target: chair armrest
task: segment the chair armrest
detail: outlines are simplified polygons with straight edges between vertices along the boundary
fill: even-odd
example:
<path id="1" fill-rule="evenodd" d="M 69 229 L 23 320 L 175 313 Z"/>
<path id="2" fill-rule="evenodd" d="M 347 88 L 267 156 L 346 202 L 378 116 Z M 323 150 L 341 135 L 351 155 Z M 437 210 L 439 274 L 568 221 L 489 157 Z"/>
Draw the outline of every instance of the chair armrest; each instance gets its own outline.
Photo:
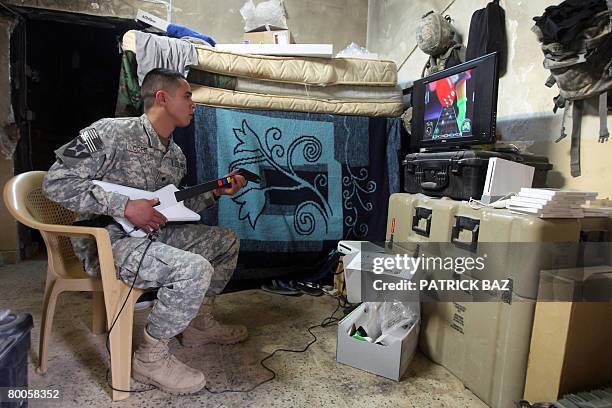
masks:
<path id="1" fill-rule="evenodd" d="M 74 237 L 93 238 L 97 240 L 100 239 L 104 240 L 105 236 L 108 237 L 108 233 L 105 228 L 97 227 L 90 227 L 66 225 L 44 224 L 40 223 L 36 228 L 44 232 L 59 236 Z"/>
<path id="2" fill-rule="evenodd" d="M 59 236 L 74 237 L 93 238 L 96 242 L 102 278 L 104 282 L 106 276 L 110 280 L 116 280 L 116 273 L 112 251 L 112 247 L 109 234 L 105 228 L 99 227 L 90 227 L 66 225 L 58 225 L 44 224 L 40 223 L 39 230 L 47 234 Z"/>

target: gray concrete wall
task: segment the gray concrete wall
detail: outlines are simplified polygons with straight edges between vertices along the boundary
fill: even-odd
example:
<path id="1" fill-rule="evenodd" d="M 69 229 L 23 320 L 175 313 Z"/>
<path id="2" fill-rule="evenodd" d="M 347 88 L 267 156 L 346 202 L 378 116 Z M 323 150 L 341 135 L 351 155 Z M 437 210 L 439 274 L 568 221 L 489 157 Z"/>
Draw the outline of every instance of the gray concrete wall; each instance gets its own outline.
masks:
<path id="1" fill-rule="evenodd" d="M 508 72 L 500 80 L 498 108 L 498 128 L 503 140 L 520 140 L 531 144 L 529 150 L 535 153 L 547 155 L 555 167 L 549 175 L 549 184 L 554 187 L 564 187 L 599 191 L 602 196 L 612 197 L 612 141 L 604 144 L 598 143 L 599 125 L 598 118 L 593 111 L 583 119 L 581 153 L 582 161 L 582 177 L 575 178 L 570 175 L 569 159 L 570 137 L 559 143 L 553 143 L 559 134 L 562 115 L 560 110 L 557 114 L 552 114 L 552 98 L 557 95 L 557 90 L 548 88 L 543 84 L 550 73 L 542 67 L 543 55 L 535 36 L 530 30 L 533 25 L 532 17 L 542 14 L 545 8 L 560 2 L 552 0 L 504 0 L 500 3 L 506 12 L 506 28 L 508 40 Z M 394 0 L 369 0 L 367 46 L 370 51 L 379 53 L 380 57 L 393 60 L 398 64 L 400 81 L 411 81 L 419 78 L 427 57 L 416 45 L 415 30 L 420 17 L 429 10 L 443 11 L 454 19 L 454 25 L 466 44 L 471 16 L 474 11 L 487 5 L 488 0 L 430 0 L 416 1 Z M 608 126 L 612 128 L 612 122 L 608 115 Z M 571 130 L 571 120 L 567 124 Z"/>
<path id="2" fill-rule="evenodd" d="M 344 48 L 353 40 L 363 46 L 365 42 L 368 11 L 368 0 L 284 0 L 288 18 L 287 22 L 296 43 L 333 43 L 335 53 Z M 172 22 L 184 25 L 211 36 L 221 43 L 241 43 L 244 25 L 239 9 L 244 5 L 245 0 L 172 0 Z M 133 18 L 139 8 L 166 19 L 166 6 L 141 0 L 7 0 L 9 4 L 69 11 L 89 14 Z M 255 1 L 256 5 L 262 1 Z"/>

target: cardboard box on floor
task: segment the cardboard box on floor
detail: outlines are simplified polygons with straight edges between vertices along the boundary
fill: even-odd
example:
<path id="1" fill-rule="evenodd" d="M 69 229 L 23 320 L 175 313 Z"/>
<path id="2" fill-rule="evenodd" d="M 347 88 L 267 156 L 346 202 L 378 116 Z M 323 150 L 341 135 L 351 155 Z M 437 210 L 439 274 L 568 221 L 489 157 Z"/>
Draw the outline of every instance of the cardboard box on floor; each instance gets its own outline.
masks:
<path id="1" fill-rule="evenodd" d="M 539 302 L 536 306 L 524 396 L 528 401 L 557 401 L 562 395 L 591 389 L 610 382 L 612 378 L 612 349 L 609 345 L 612 334 L 612 302 L 596 302 L 566 301 L 564 302 Z M 609 291 L 612 284 L 612 265 L 586 268 L 542 272 L 538 297 L 548 299 L 556 297 L 566 300 L 583 294 L 590 276 L 598 289 Z"/>
<path id="2" fill-rule="evenodd" d="M 272 26 L 260 26 L 260 27 L 245 33 L 243 38 L 245 44 L 289 44 L 293 43 L 290 31 L 288 29 L 284 29 Z"/>
<path id="3" fill-rule="evenodd" d="M 407 369 L 413 358 L 416 351 L 419 335 L 420 323 L 419 319 L 407 330 L 403 331 L 399 337 L 393 336 L 393 340 L 386 346 L 359 340 L 352 337 L 355 328 L 367 325 L 370 303 L 362 303 L 338 324 L 337 347 L 336 357 L 338 362 L 397 381 L 399 381 Z M 417 314 L 419 313 L 419 305 L 417 301 L 411 305 Z"/>

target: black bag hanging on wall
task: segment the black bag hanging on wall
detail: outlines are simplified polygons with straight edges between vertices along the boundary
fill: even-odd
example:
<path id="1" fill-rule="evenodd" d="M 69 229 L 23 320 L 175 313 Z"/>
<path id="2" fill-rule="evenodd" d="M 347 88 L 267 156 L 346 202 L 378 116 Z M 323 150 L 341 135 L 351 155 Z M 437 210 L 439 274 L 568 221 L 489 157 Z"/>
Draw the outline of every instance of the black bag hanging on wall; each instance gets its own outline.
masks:
<path id="1" fill-rule="evenodd" d="M 507 46 L 505 26 L 505 11 L 499 4 L 499 0 L 494 0 L 487 4 L 486 8 L 475 11 L 472 16 L 470 24 L 467 49 L 466 52 L 466 61 L 468 61 L 493 52 L 497 51 L 498 67 L 498 72 L 500 77 L 505 74 L 507 65 Z"/>

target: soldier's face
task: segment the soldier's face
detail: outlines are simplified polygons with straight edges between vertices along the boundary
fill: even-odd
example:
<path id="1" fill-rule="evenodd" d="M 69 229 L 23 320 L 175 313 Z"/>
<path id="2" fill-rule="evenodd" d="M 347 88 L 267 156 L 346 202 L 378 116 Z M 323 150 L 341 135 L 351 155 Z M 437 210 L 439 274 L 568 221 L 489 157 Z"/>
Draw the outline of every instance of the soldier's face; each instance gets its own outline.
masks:
<path id="1" fill-rule="evenodd" d="M 166 111 L 178 127 L 184 127 L 189 125 L 193 117 L 194 104 L 192 100 L 192 92 L 189 83 L 183 79 L 179 79 L 179 85 L 175 90 L 174 94 L 169 97 L 166 104 Z"/>

